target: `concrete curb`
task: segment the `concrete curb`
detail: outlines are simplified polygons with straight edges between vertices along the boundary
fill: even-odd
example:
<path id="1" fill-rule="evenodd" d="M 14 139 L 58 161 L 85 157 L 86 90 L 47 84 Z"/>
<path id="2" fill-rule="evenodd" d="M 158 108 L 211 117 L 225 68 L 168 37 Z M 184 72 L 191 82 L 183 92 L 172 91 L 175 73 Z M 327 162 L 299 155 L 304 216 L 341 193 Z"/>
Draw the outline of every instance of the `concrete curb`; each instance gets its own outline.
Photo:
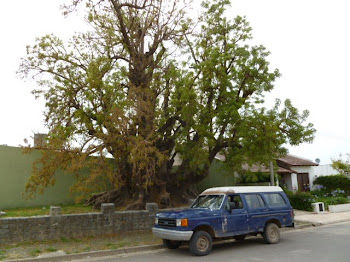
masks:
<path id="1" fill-rule="evenodd" d="M 295 229 L 301 229 L 311 227 L 315 227 L 324 225 L 324 224 L 316 222 L 308 222 L 300 221 L 296 220 L 295 223 L 296 221 L 296 225 Z M 300 225 L 297 224 L 299 223 Z"/>
<path id="2" fill-rule="evenodd" d="M 73 254 L 69 254 L 56 256 L 37 258 L 18 259 L 14 260 L 4 260 L 7 262 L 57 262 L 74 260 L 81 259 L 85 259 L 95 257 L 111 256 L 116 255 L 132 253 L 137 252 L 155 250 L 160 249 L 165 247 L 162 245 L 145 245 L 143 246 L 139 246 L 122 248 L 114 250 L 107 250 L 95 251 Z"/>
<path id="3" fill-rule="evenodd" d="M 337 224 L 341 223 L 350 222 L 350 220 L 348 219 L 344 219 L 342 220 L 332 221 L 325 223 L 311 223 L 314 224 L 318 224 L 315 226 L 324 226 L 328 225 Z"/>

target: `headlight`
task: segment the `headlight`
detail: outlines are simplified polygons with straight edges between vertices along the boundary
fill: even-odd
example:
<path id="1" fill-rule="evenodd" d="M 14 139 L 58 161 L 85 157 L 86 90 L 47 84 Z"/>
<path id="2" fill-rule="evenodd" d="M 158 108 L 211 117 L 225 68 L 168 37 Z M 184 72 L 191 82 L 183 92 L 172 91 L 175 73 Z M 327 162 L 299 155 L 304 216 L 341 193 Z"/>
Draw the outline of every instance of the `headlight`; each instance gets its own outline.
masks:
<path id="1" fill-rule="evenodd" d="M 155 225 L 158 225 L 158 218 L 155 218 Z"/>
<path id="2" fill-rule="evenodd" d="M 183 227 L 187 227 L 188 225 L 188 220 L 187 218 L 185 219 L 176 219 L 176 226 L 181 227 L 179 226 Z"/>

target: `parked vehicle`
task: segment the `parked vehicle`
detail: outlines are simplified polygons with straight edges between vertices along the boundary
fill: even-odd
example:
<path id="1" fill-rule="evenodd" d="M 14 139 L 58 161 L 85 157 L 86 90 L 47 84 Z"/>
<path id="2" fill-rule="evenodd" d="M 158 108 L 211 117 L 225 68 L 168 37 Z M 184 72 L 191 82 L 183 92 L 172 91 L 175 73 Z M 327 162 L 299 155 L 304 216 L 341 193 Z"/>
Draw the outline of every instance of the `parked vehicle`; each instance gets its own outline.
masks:
<path id="1" fill-rule="evenodd" d="M 212 248 L 213 239 L 232 238 L 238 240 L 242 240 L 248 235 L 262 235 L 266 243 L 270 244 L 274 244 L 278 242 L 280 238 L 280 227 L 294 227 L 294 215 L 293 210 L 287 197 L 280 187 L 270 186 L 242 186 L 240 187 L 219 187 L 207 189 L 199 195 L 189 208 L 184 210 L 158 213 L 155 219 L 155 224 L 152 230 L 154 235 L 163 239 L 164 245 L 171 249 L 175 249 L 179 247 L 182 242 L 189 242 L 189 246 L 190 250 L 194 255 L 201 256 L 209 254 Z"/>

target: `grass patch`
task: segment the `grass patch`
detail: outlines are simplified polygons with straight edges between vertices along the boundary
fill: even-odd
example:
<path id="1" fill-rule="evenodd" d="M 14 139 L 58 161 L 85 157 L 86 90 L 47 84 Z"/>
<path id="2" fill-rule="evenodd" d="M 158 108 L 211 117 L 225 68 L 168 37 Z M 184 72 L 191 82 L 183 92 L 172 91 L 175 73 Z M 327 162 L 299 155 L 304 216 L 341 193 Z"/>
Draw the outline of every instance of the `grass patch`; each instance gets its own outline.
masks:
<path id="1" fill-rule="evenodd" d="M 0 260 L 2 260 L 6 258 L 7 258 L 6 251 L 0 250 Z"/>
<path id="2" fill-rule="evenodd" d="M 52 253 L 50 252 L 55 252 L 59 250 L 57 249 L 52 247 L 48 247 L 47 249 L 46 247 L 46 251 Z"/>
<path id="3" fill-rule="evenodd" d="M 56 240 L 38 241 L 34 241 L 10 244 L 0 244 L 0 261 L 8 259 L 17 260 L 25 258 L 31 258 L 47 252 L 54 252 L 61 250 L 67 254 L 71 254 L 92 251 L 98 250 L 115 249 L 132 246 L 143 245 L 161 244 L 161 240 L 155 237 L 149 229 L 144 231 L 130 232 L 126 232 L 100 236 L 93 236 L 77 238 L 61 238 Z"/>
<path id="4" fill-rule="evenodd" d="M 93 249 L 89 246 L 82 249 L 83 252 L 88 252 L 92 250 Z"/>
<path id="5" fill-rule="evenodd" d="M 83 241 L 81 239 L 71 238 L 67 238 L 61 237 L 60 239 L 62 243 L 78 243 Z"/>
<path id="6" fill-rule="evenodd" d="M 117 249 L 118 248 L 115 243 L 106 243 L 106 247 L 109 249 Z"/>
<path id="7" fill-rule="evenodd" d="M 29 251 L 29 254 L 34 257 L 35 256 L 39 255 L 42 251 L 38 249 L 34 249 L 34 250 Z"/>
<path id="8" fill-rule="evenodd" d="M 22 208 L 6 209 L 2 209 L 3 212 L 7 213 L 1 217 L 25 217 L 38 216 L 49 215 L 50 211 L 50 206 L 44 206 L 42 207 L 28 207 Z M 93 209 L 92 206 L 86 206 L 82 204 L 74 204 L 70 205 L 60 205 L 61 207 L 62 214 L 75 214 L 82 213 L 97 212 L 99 211 Z"/>
<path id="9" fill-rule="evenodd" d="M 23 208 L 5 209 L 1 210 L 7 213 L 1 217 L 27 217 L 43 215 L 49 215 L 50 210 L 49 207 L 37 207 L 33 208 Z"/>
<path id="10" fill-rule="evenodd" d="M 124 247 L 129 245 L 132 243 L 124 242 L 118 242 L 116 243 L 106 243 L 107 250 L 108 249 L 116 249 Z"/>

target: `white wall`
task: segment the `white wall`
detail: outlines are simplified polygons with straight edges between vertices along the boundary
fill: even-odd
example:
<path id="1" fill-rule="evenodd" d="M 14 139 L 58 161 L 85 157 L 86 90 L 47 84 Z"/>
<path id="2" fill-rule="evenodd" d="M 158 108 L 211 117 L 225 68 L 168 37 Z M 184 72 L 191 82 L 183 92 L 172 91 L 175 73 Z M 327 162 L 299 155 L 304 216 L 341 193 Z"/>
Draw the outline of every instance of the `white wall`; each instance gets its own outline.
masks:
<path id="1" fill-rule="evenodd" d="M 309 175 L 309 181 L 311 190 L 315 188 L 314 187 L 313 183 L 316 178 L 320 176 L 331 175 L 335 175 L 340 173 L 337 170 L 333 169 L 331 165 L 321 165 L 317 166 L 295 166 L 290 168 L 298 173 L 308 173 Z M 298 190 L 297 173 L 292 174 L 281 177 L 285 180 L 289 189 Z"/>
<path id="2" fill-rule="evenodd" d="M 311 189 L 313 189 L 314 188 L 313 183 L 316 178 L 320 176 L 334 175 L 339 174 L 339 171 L 335 170 L 330 164 L 326 165 L 322 165 L 316 166 L 311 167 L 311 172 L 309 173 L 310 185 Z"/>
<path id="3" fill-rule="evenodd" d="M 292 185 L 292 189 L 293 191 L 297 191 L 298 190 L 298 186 L 297 175 L 296 173 L 292 173 L 291 176 Z"/>
<path id="4" fill-rule="evenodd" d="M 333 169 L 331 165 L 329 163 L 328 165 L 310 166 L 300 166 L 292 167 L 291 169 L 296 171 L 299 173 L 307 173 L 309 174 L 309 178 L 310 188 L 313 189 L 314 189 L 314 187 L 313 183 L 316 178 L 320 176 L 333 175 L 339 174 L 339 172 L 337 170 Z"/>
<path id="5" fill-rule="evenodd" d="M 308 173 L 309 175 L 309 184 L 311 189 L 312 187 L 312 181 L 314 181 L 310 178 L 314 176 L 314 172 L 312 168 L 312 166 L 293 166 L 290 168 L 298 173 Z M 293 191 L 295 188 L 296 192 L 299 188 L 298 187 L 297 174 L 295 173 L 294 173 L 291 175 L 292 179 L 292 185 Z"/>

